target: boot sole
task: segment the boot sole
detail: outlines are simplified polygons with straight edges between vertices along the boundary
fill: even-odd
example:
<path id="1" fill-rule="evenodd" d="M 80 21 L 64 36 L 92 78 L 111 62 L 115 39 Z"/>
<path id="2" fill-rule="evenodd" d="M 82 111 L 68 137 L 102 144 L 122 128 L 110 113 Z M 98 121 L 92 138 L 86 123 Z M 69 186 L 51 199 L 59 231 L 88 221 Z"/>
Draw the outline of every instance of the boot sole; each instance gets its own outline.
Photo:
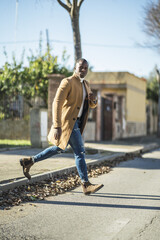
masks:
<path id="1" fill-rule="evenodd" d="M 94 193 L 98 191 L 103 187 L 105 186 L 103 184 L 100 186 L 93 192 L 91 193 Z"/>

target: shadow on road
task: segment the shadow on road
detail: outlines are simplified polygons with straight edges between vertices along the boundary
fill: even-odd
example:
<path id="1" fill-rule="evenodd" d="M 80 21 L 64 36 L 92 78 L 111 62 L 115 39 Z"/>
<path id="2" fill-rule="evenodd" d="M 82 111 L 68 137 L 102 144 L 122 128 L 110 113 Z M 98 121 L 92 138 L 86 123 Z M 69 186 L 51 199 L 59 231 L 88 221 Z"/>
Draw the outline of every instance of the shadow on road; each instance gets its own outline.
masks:
<path id="1" fill-rule="evenodd" d="M 50 201 L 46 200 L 48 201 L 40 201 L 37 203 L 49 204 L 58 205 L 71 206 L 75 206 L 90 207 L 94 207 L 111 208 L 118 208 L 123 209 L 121 208 L 128 209 L 138 209 L 143 210 L 141 209 L 146 210 L 160 210 L 160 207 L 150 206 L 131 205 L 127 205 L 115 204 L 94 203 L 74 202 L 68 202 L 64 201 L 66 202 L 60 201 Z"/>
<path id="2" fill-rule="evenodd" d="M 157 195 L 147 195 L 131 194 L 125 194 L 109 193 L 93 193 L 95 194 L 90 196 L 105 198 L 109 198 L 124 199 L 133 199 L 148 200 L 156 200 L 160 201 L 160 194 L 159 196 Z M 74 193 L 77 193 L 82 194 L 82 192 L 74 191 Z"/>
<path id="3" fill-rule="evenodd" d="M 160 158 L 156 157 L 158 158 L 135 158 L 133 162 L 133 160 L 129 160 L 126 162 L 122 162 L 116 167 L 121 168 L 134 168 L 148 170 L 153 170 L 160 169 Z M 127 163 L 130 162 L 129 164 Z"/>
<path id="4" fill-rule="evenodd" d="M 160 206 L 145 206 L 139 205 L 115 204 L 96 203 L 82 202 L 78 202 L 56 201 L 45 200 L 41 201 L 38 201 L 38 203 L 47 204 L 73 206 L 92 207 L 112 208 L 118 208 L 123 209 L 121 208 L 127 209 L 131 209 L 150 210 L 160 210 Z M 160 195 L 150 195 L 132 194 L 127 194 L 109 193 L 95 193 L 86 197 L 93 197 L 108 198 L 127 199 L 144 200 L 148 200 L 152 201 L 153 200 L 160 201 Z M 76 191 L 73 192 L 77 194 L 82 194 L 82 192 Z"/>

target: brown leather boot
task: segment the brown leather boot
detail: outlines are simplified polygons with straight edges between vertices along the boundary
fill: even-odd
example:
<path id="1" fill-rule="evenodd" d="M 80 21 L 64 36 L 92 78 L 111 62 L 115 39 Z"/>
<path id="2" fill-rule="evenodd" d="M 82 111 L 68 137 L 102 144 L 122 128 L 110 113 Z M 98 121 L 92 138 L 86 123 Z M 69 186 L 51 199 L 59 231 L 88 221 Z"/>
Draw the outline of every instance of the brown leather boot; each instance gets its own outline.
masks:
<path id="1" fill-rule="evenodd" d="M 20 159 L 20 164 L 23 168 L 23 172 L 26 177 L 27 177 L 30 181 L 31 177 L 29 173 L 31 167 L 34 163 L 31 157 L 27 157 L 29 158 L 24 158 Z"/>
<path id="2" fill-rule="evenodd" d="M 89 182 L 85 182 L 80 185 L 82 185 L 83 193 L 86 195 L 90 195 L 88 194 L 94 193 L 100 189 L 105 185 L 101 184 L 92 184 L 88 181 Z"/>

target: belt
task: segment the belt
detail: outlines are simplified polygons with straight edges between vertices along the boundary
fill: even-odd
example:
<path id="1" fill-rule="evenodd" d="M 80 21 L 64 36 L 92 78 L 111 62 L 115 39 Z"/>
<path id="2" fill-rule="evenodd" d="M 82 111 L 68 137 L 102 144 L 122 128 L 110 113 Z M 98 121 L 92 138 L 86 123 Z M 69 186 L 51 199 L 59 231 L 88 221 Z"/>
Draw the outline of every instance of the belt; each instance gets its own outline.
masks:
<path id="1" fill-rule="evenodd" d="M 81 117 L 77 117 L 77 120 L 81 119 L 79 118 Z"/>

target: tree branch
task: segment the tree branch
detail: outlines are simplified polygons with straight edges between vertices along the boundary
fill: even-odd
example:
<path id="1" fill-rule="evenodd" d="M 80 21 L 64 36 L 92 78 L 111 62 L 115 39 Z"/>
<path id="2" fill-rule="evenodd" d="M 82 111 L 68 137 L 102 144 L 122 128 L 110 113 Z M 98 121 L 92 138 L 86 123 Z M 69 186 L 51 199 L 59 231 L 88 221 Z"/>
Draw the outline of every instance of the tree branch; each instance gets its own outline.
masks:
<path id="1" fill-rule="evenodd" d="M 71 0 L 66 0 L 67 4 L 67 5 L 70 9 L 72 6 L 71 2 L 69 1 Z"/>
<path id="2" fill-rule="evenodd" d="M 77 12 L 77 8 L 79 11 L 77 4 L 77 0 L 73 0 L 71 9 L 70 14 L 72 20 L 73 16 L 75 16 Z"/>
<path id="3" fill-rule="evenodd" d="M 80 0 L 78 4 L 78 5 L 79 10 L 81 6 L 84 1 L 85 0 Z"/>
<path id="4" fill-rule="evenodd" d="M 60 0 L 57 0 L 59 4 L 69 12 L 70 12 L 70 8 Z"/>

